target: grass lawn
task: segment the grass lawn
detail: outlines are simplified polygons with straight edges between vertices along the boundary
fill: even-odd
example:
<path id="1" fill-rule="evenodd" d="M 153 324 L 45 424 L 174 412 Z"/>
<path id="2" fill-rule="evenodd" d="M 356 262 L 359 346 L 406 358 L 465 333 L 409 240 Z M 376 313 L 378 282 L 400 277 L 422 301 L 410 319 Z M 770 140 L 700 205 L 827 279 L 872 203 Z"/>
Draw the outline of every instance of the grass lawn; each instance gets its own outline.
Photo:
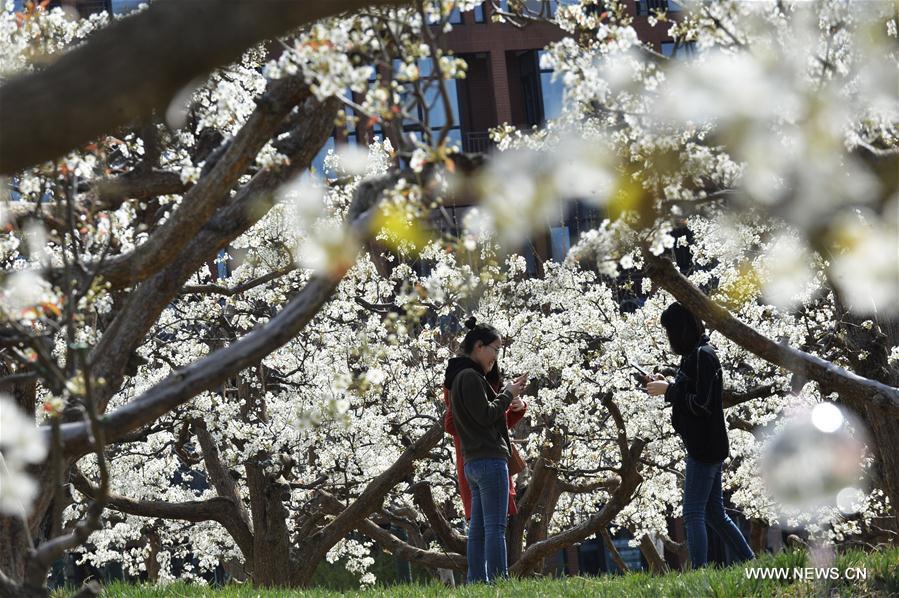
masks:
<path id="1" fill-rule="evenodd" d="M 827 581 L 748 579 L 746 567 L 787 568 L 806 567 L 807 559 L 805 551 L 792 551 L 774 555 L 765 555 L 749 563 L 722 569 L 706 569 L 681 574 L 675 573 L 657 577 L 644 573 L 595 577 L 571 577 L 548 579 L 511 580 L 492 586 L 478 586 L 449 589 L 437 583 L 382 586 L 365 590 L 345 592 L 318 590 L 257 589 L 246 585 L 232 585 L 214 588 L 178 583 L 167 585 L 136 585 L 117 583 L 106 587 L 105 596 L 119 598 L 284 598 L 292 597 L 331 598 L 339 596 L 392 597 L 424 597 L 453 596 L 468 597 L 511 596 L 556 598 L 562 596 L 616 596 L 656 598 L 662 596 L 692 597 L 701 596 L 729 597 L 734 596 L 844 596 L 856 598 L 875 596 L 899 596 L 899 548 L 869 554 L 852 550 L 837 557 L 836 565 L 841 579 Z M 867 579 L 848 579 L 844 572 L 850 568 L 865 568 Z M 53 598 L 64 596 L 64 592 L 56 591 Z"/>

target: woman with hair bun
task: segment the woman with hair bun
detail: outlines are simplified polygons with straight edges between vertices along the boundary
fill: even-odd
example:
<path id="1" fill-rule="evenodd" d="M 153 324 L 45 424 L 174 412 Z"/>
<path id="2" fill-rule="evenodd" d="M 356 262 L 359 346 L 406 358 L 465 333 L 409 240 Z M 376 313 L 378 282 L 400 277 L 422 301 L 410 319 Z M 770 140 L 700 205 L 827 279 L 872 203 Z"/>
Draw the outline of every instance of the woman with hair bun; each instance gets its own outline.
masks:
<path id="1" fill-rule="evenodd" d="M 508 433 L 511 418 L 507 414 L 523 414 L 527 405 L 519 398 L 528 382 L 524 373 L 497 393 L 500 382 L 498 355 L 502 347 L 502 337 L 491 325 L 479 324 L 473 316 L 466 321 L 467 333 L 462 344 L 463 355 L 451 359 L 447 368 L 444 385 L 450 395 L 445 429 L 457 439 L 457 467 L 460 448 L 463 474 L 460 478 L 460 490 L 465 500 L 465 490 L 470 491 L 470 523 L 467 542 L 468 582 L 486 582 L 507 576 L 507 558 L 505 533 L 510 504 L 510 486 L 508 462 L 513 450 Z M 496 388 L 489 382 L 488 377 L 493 379 Z"/>
<path id="2" fill-rule="evenodd" d="M 655 380 L 647 380 L 646 391 L 653 396 L 664 395 L 665 401 L 672 404 L 672 425 L 684 442 L 687 454 L 685 484 L 683 503 L 683 516 L 692 568 L 707 564 L 707 523 L 735 553 L 740 561 L 752 559 L 755 555 L 739 529 L 724 510 L 721 476 L 723 462 L 729 455 L 729 443 L 723 411 L 723 372 L 714 348 L 710 343 L 702 321 L 680 303 L 674 302 L 665 309 L 661 316 L 661 323 L 666 332 L 672 351 L 681 356 L 681 362 L 674 381 L 670 383 L 661 375 L 656 375 Z"/>

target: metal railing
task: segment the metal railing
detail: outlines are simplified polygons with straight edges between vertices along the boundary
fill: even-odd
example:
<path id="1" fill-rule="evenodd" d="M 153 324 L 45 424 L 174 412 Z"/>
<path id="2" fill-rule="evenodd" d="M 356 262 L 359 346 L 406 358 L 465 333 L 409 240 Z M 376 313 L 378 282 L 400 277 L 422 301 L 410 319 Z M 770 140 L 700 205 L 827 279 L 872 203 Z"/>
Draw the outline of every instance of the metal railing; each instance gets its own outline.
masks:
<path id="1" fill-rule="evenodd" d="M 462 132 L 462 141 L 463 151 L 467 153 L 486 153 L 492 150 L 495 144 L 489 137 L 488 131 L 470 131 L 468 132 Z"/>

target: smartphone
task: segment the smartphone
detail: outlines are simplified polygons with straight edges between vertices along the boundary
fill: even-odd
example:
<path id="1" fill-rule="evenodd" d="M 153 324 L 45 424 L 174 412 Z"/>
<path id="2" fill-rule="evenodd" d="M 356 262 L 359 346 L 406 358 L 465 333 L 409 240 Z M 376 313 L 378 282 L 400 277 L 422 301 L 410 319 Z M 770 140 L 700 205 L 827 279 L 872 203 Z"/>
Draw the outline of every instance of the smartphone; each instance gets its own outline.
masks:
<path id="1" fill-rule="evenodd" d="M 637 382 L 644 385 L 648 382 L 652 380 L 652 375 L 642 368 L 642 367 L 632 364 L 629 365 L 637 372 L 632 373 L 632 375 Z"/>

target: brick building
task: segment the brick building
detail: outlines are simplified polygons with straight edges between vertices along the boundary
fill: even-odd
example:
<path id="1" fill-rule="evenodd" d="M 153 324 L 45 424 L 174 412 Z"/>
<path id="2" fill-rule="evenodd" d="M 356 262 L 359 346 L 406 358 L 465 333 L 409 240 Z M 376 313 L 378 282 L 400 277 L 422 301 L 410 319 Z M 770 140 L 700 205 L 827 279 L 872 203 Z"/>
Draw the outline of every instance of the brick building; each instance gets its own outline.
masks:
<path id="1" fill-rule="evenodd" d="M 562 38 L 566 33 L 550 23 L 536 22 L 520 28 L 507 23 L 492 23 L 493 4 L 488 0 L 470 12 L 452 14 L 453 30 L 445 35 L 445 49 L 467 62 L 467 76 L 448 86 L 452 105 L 452 114 L 447 116 L 439 101 L 428 114 L 430 127 L 436 131 L 444 125 L 448 116 L 453 120 L 449 136 L 467 152 L 490 152 L 492 145 L 488 135 L 489 129 L 505 122 L 524 129 L 541 124 L 560 113 L 562 105 L 562 82 L 552 80 L 552 71 L 540 68 L 540 56 L 545 46 Z M 561 259 L 584 232 L 599 224 L 601 216 L 596 209 L 575 201 L 555 221 L 547 222 L 544 234 L 537 234 L 521 250 L 532 274 L 540 274 L 545 259 Z M 682 7 L 674 0 L 634 0 L 626 5 L 640 39 L 662 53 L 670 56 L 674 51 L 674 43 L 668 36 L 668 23 L 649 24 L 649 15 L 657 10 L 666 10 L 675 18 Z M 324 172 L 323 162 L 328 150 L 342 143 L 366 143 L 381 135 L 380 129 L 351 128 L 345 131 L 337 131 L 312 163 L 318 172 Z M 448 205 L 440 218 L 435 218 L 434 225 L 445 232 L 457 233 L 469 206 Z M 553 10 L 574 0 L 552 0 L 549 4 Z M 540 10 L 540 0 L 527 0 L 536 12 Z M 422 76 L 427 76 L 429 65 L 422 67 Z M 500 0 L 500 6 L 505 8 L 507 0 Z"/>

